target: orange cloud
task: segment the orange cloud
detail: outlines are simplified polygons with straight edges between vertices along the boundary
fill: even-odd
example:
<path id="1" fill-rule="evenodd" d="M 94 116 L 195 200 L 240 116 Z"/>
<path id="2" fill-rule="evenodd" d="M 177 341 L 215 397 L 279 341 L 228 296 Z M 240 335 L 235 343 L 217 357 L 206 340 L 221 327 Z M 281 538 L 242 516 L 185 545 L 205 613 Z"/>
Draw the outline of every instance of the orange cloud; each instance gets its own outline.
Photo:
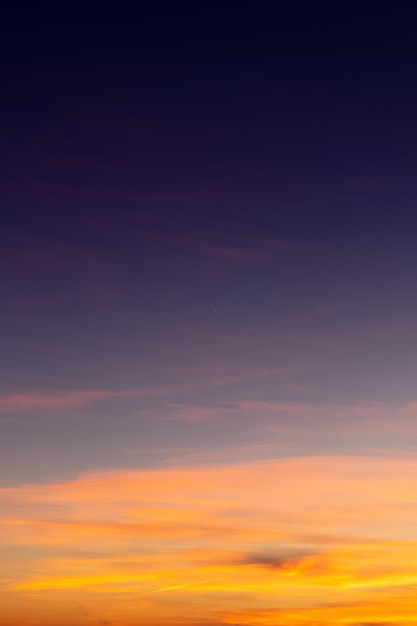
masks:
<path id="1" fill-rule="evenodd" d="M 204 467 L 195 466 L 97 472 L 67 482 L 42 485 L 24 485 L 0 490 L 1 530 L 0 599 L 8 597 L 6 617 L 13 626 L 34 618 L 58 626 L 69 623 L 70 606 L 88 606 L 88 617 L 73 617 L 73 624 L 99 624 L 101 619 L 120 626 L 174 624 L 218 626 L 224 624 L 317 626 L 414 623 L 417 606 L 413 591 L 417 581 L 417 532 L 416 525 L 417 461 L 410 459 L 391 459 L 356 457 L 306 457 Z"/>

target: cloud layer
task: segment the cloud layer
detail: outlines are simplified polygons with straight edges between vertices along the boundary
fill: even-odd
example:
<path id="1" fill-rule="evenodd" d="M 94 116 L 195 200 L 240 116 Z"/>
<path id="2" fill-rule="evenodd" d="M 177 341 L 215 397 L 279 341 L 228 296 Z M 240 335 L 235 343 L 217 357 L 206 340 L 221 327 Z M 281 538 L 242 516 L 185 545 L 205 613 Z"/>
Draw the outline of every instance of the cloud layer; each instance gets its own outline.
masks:
<path id="1" fill-rule="evenodd" d="M 416 606 L 414 587 L 417 583 L 417 532 L 415 527 L 417 482 L 417 462 L 413 459 L 389 459 L 358 457 L 307 457 L 223 465 L 176 467 L 162 469 L 106 471 L 86 474 L 68 482 L 24 485 L 0 490 L 2 553 L 1 592 L 8 624 L 21 624 L 32 618 L 43 624 L 110 624 L 120 626 L 174 624 L 205 624 L 288 624 L 302 626 L 336 624 L 413 624 Z"/>

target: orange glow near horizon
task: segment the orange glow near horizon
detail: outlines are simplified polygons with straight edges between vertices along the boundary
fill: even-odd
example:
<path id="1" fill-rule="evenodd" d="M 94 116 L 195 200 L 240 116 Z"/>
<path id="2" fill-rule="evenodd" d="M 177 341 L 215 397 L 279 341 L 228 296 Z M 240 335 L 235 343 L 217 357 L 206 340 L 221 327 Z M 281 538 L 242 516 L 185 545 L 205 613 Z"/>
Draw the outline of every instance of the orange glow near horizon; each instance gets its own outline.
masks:
<path id="1" fill-rule="evenodd" d="M 65 483 L 21 486 L 0 490 L 2 558 L 0 568 L 0 597 L 3 613 L 1 624 L 13 626 L 24 624 L 144 626 L 177 625 L 268 625 L 309 626 L 383 624 L 417 624 L 417 533 L 416 520 L 417 460 L 352 457 L 310 457 L 202 467 L 166 467 L 148 470 L 120 470 L 89 474 Z"/>

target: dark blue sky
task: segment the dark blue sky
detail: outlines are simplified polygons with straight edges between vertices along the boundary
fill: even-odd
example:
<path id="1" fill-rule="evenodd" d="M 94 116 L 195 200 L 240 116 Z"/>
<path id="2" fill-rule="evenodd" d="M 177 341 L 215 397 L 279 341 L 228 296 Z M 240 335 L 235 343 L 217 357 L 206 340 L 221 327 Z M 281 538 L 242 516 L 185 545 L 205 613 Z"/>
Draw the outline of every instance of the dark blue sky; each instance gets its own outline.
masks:
<path id="1" fill-rule="evenodd" d="M 146 463 L 169 454 L 169 443 L 192 450 L 235 445 L 249 446 L 285 429 L 274 455 L 302 450 L 310 453 L 403 444 L 403 430 L 392 433 L 386 419 L 414 401 L 416 357 L 416 157 L 415 16 L 411 6 L 395 8 L 367 3 L 342 7 L 294 3 L 289 7 L 227 9 L 169 7 L 155 4 L 143 10 L 132 4 L 17 3 L 4 16 L 2 44 L 1 187 L 1 403 L 4 476 L 11 481 L 105 466 L 136 464 L 125 450 L 139 447 L 146 450 Z M 373 431 L 369 423 L 355 431 L 357 415 L 376 402 L 383 430 Z M 338 405 L 328 441 L 317 441 L 316 432 Z M 299 418 L 286 430 L 290 404 Z"/>

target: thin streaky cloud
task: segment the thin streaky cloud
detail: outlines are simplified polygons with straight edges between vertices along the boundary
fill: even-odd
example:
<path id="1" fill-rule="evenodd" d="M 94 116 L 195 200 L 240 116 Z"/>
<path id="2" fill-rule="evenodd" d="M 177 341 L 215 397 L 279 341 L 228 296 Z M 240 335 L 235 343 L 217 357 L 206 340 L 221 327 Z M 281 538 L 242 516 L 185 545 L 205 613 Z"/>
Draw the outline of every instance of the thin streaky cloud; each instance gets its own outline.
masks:
<path id="1" fill-rule="evenodd" d="M 0 397 L 0 413 L 17 412 L 23 412 L 32 409 L 68 409 L 85 406 L 91 404 L 114 397 L 118 397 L 126 395 L 131 392 L 117 391 L 91 390 L 86 391 L 75 391 L 64 393 L 52 393 L 48 394 L 32 393 L 24 393 L 16 394 Z"/>
<path id="2" fill-rule="evenodd" d="M 271 375 L 270 370 L 251 372 L 247 375 L 227 376 L 223 378 L 201 381 L 193 383 L 176 384 L 163 386 L 138 389 L 88 390 L 75 390 L 67 392 L 58 391 L 46 393 L 20 393 L 0 396 L 0 413 L 19 412 L 29 411 L 33 409 L 44 409 L 49 410 L 78 408 L 114 398 L 135 398 L 140 399 L 164 397 L 200 389 L 205 389 L 227 387 L 243 382 L 265 378 Z"/>
<path id="3" fill-rule="evenodd" d="M 142 602 L 143 623 L 155 626 L 166 618 L 160 596 L 167 592 L 171 619 L 187 622 L 196 614 L 204 614 L 210 622 L 220 618 L 216 607 L 222 608 L 219 624 L 293 624 L 298 626 L 333 623 L 343 624 L 343 615 L 352 617 L 351 624 L 358 623 L 357 617 L 367 613 L 386 617 L 399 601 L 409 609 L 414 606 L 417 561 L 416 504 L 409 499 L 416 490 L 416 459 L 335 457 L 295 458 L 208 466 L 167 467 L 149 470 L 111 470 L 84 474 L 74 480 L 58 483 L 32 484 L 0 489 L 1 545 L 20 554 L 8 576 L 3 575 L 4 566 L 0 563 L 0 596 L 7 595 L 29 611 L 32 593 L 50 605 L 57 601 L 63 610 L 76 598 L 89 598 L 93 616 L 105 605 L 117 606 L 119 622 L 124 626 L 136 623 L 130 615 L 131 602 Z"/>

